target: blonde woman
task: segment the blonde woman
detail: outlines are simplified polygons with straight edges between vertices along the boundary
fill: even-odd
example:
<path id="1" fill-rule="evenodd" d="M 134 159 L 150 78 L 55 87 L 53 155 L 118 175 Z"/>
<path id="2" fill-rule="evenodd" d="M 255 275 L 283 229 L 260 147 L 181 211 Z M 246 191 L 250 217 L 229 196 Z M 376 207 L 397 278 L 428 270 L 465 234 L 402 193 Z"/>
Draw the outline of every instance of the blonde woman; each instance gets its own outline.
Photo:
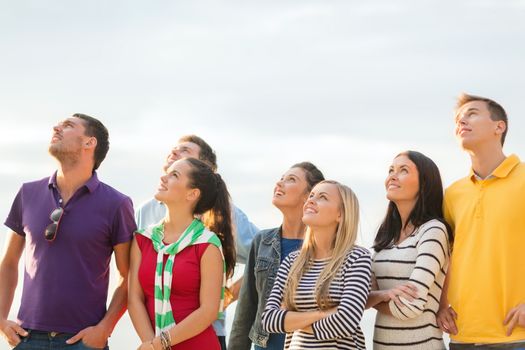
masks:
<path id="1" fill-rule="evenodd" d="M 313 188 L 303 210 L 303 221 L 307 227 L 307 231 L 304 243 L 300 251 L 291 254 L 282 263 L 262 317 L 263 326 L 268 332 L 287 333 L 285 349 L 365 349 L 364 337 L 359 325 L 368 295 L 371 275 L 371 259 L 369 251 L 355 245 L 359 220 L 359 206 L 357 198 L 351 189 L 334 181 L 323 181 Z"/>

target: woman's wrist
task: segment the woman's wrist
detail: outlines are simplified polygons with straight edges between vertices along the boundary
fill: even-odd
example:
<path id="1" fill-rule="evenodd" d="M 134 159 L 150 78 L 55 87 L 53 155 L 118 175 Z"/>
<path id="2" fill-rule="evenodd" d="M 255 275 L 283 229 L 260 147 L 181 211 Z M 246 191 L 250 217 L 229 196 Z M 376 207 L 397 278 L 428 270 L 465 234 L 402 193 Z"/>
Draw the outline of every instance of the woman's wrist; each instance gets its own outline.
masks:
<path id="1" fill-rule="evenodd" d="M 335 307 L 333 307 L 329 309 L 319 310 L 320 314 L 320 318 L 318 320 L 325 318 L 336 312 L 337 308 Z"/>
<path id="2" fill-rule="evenodd" d="M 151 340 L 151 343 L 154 350 L 162 350 L 163 348 L 162 343 L 160 337 L 156 337 Z"/>
<path id="3" fill-rule="evenodd" d="M 390 301 L 390 297 L 388 291 L 389 290 L 381 290 L 380 293 L 380 300 L 381 298 L 382 302 L 384 302 L 388 303 Z"/>
<path id="4" fill-rule="evenodd" d="M 317 310 L 316 321 L 317 321 L 322 319 L 328 316 L 327 312 L 325 311 L 327 310 L 319 310 L 318 312 Z"/>

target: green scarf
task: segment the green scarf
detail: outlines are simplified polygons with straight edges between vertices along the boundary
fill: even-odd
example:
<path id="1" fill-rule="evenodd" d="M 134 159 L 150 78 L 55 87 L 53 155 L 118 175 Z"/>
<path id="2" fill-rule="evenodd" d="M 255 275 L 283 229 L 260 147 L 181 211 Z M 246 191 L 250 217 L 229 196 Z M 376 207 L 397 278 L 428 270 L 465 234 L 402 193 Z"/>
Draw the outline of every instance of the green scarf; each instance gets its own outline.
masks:
<path id="1" fill-rule="evenodd" d="M 155 329 L 156 335 L 173 327 L 176 323 L 173 317 L 170 300 L 172 279 L 173 279 L 173 268 L 176 254 L 189 246 L 198 244 L 209 243 L 218 247 L 221 252 L 223 263 L 223 281 L 222 285 L 220 306 L 218 318 L 223 320 L 224 316 L 223 310 L 225 287 L 226 289 L 226 266 L 221 244 L 220 240 L 216 234 L 206 229 L 200 220 L 194 219 L 182 234 L 176 242 L 166 245 L 163 243 L 164 231 L 164 223 L 153 225 L 145 229 L 137 231 L 140 234 L 151 239 L 154 248 L 157 253 L 157 258 L 154 295 L 155 299 Z M 165 267 L 163 263 L 163 256 L 169 254 Z"/>

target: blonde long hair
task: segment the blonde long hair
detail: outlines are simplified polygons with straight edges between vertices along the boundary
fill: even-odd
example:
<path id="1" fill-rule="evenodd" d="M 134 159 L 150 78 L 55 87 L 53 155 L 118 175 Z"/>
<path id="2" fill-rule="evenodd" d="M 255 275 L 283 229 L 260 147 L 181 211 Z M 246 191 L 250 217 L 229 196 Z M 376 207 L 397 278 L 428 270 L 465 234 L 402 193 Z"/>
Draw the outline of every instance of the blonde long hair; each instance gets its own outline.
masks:
<path id="1" fill-rule="evenodd" d="M 359 220 L 359 205 L 358 200 L 354 192 L 348 187 L 335 181 L 330 180 L 326 180 L 319 183 L 318 185 L 323 183 L 332 184 L 337 187 L 341 201 L 341 220 L 337 226 L 335 238 L 332 243 L 332 256 L 328 263 L 321 272 L 316 282 L 315 291 L 316 300 L 321 309 L 327 309 L 335 306 L 329 296 L 329 288 L 332 281 L 343 264 L 348 253 L 354 248 L 358 230 Z M 306 232 L 304 241 L 298 256 L 292 265 L 289 272 L 285 288 L 284 299 L 284 305 L 289 310 L 296 310 L 296 305 L 294 300 L 294 296 L 300 280 L 304 274 L 309 268 L 311 263 L 314 258 L 315 246 L 314 234 L 309 227 Z"/>

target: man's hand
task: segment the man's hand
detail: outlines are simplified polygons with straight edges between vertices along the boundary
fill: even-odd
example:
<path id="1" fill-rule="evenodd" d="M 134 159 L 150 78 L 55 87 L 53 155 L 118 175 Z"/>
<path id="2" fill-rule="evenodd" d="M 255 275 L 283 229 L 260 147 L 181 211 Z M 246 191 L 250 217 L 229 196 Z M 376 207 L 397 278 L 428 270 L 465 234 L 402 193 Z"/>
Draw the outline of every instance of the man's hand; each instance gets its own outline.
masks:
<path id="1" fill-rule="evenodd" d="M 240 279 L 228 286 L 226 290 L 223 308 L 226 309 L 230 304 L 234 302 L 238 299 L 241 286 L 242 285 L 243 277 L 240 278 Z"/>
<path id="2" fill-rule="evenodd" d="M 6 320 L 0 320 L 0 334 L 5 338 L 7 342 L 11 347 L 15 347 L 17 345 L 21 342 L 19 335 L 26 337 L 29 333 L 21 327 L 16 323 L 12 321 Z"/>
<path id="3" fill-rule="evenodd" d="M 516 326 L 523 327 L 525 327 L 525 304 L 519 304 L 519 305 L 510 310 L 507 315 L 503 323 L 503 324 L 508 326 L 507 329 L 507 334 L 505 335 L 509 336 L 512 334 L 513 330 Z"/>
<path id="4" fill-rule="evenodd" d="M 107 340 L 109 337 L 109 332 L 105 329 L 99 325 L 95 326 L 88 327 L 80 331 L 75 335 L 66 341 L 67 344 L 73 344 L 81 340 L 86 346 L 96 348 L 103 348 L 107 345 Z"/>
<path id="5" fill-rule="evenodd" d="M 234 298 L 233 294 L 229 288 L 227 288 L 225 289 L 224 298 L 223 309 L 226 310 L 226 309 L 234 300 Z"/>
<path id="6" fill-rule="evenodd" d="M 438 311 L 436 319 L 437 320 L 437 324 L 442 331 L 453 335 L 457 334 L 457 327 L 455 321 L 457 318 L 457 314 L 451 306 L 446 306 L 448 307 L 440 308 Z"/>

